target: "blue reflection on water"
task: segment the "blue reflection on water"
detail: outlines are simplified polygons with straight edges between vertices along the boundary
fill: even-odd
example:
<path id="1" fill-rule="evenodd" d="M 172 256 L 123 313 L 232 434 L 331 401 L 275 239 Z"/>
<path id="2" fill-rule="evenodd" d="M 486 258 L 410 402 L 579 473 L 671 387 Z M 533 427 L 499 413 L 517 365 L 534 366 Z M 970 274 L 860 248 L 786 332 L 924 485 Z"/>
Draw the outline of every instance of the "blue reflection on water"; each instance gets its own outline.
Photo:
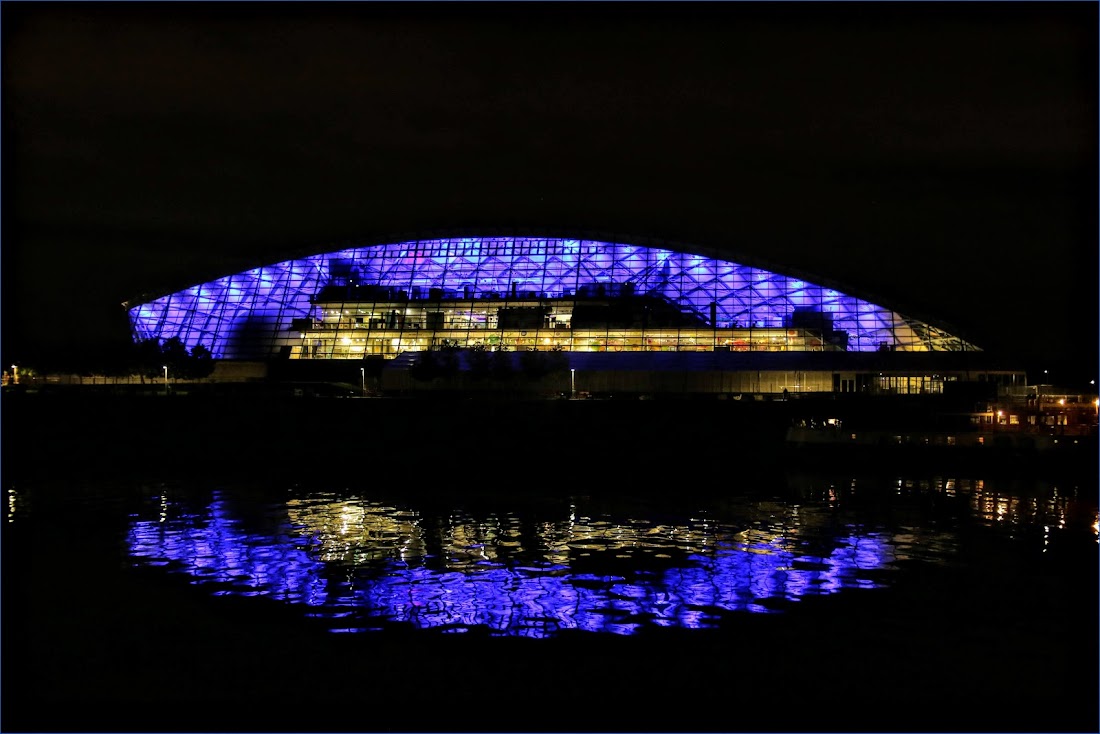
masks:
<path id="1" fill-rule="evenodd" d="M 775 613 L 775 602 L 880 585 L 869 572 L 892 568 L 895 547 L 886 534 L 872 531 L 831 536 L 829 555 L 810 555 L 798 539 L 798 525 L 741 530 L 719 524 L 661 526 L 658 530 L 586 518 L 540 524 L 541 551 L 520 549 L 519 533 L 498 523 L 493 532 L 457 521 L 429 533 L 412 511 L 360 502 L 312 503 L 266 525 L 262 531 L 248 530 L 219 496 L 201 512 L 132 522 L 127 539 L 131 554 L 147 565 L 162 565 L 194 576 L 194 583 L 209 585 L 214 595 L 264 596 L 314 608 L 307 615 L 326 620 L 334 633 L 376 630 L 395 623 L 456 633 L 479 629 L 501 636 L 548 637 L 566 629 L 629 635 L 647 626 L 693 628 L 713 627 L 729 612 Z M 593 549 L 604 554 L 617 570 L 589 571 Z M 425 549 L 430 539 L 450 553 L 450 565 Z M 491 552 L 493 543 L 469 542 L 487 536 L 501 549 L 512 545 L 513 555 Z"/>

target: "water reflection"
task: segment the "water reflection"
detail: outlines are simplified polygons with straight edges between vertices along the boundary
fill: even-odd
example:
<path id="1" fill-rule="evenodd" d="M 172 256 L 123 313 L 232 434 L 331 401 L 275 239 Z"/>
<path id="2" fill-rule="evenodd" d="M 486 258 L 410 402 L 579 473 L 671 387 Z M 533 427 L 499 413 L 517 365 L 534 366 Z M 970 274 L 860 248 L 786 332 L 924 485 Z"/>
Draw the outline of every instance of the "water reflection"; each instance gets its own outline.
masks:
<path id="1" fill-rule="evenodd" d="M 827 501 L 795 504 L 773 500 L 711 503 L 685 516 L 671 517 L 643 504 L 612 512 L 598 501 L 580 498 L 535 512 L 473 512 L 460 509 L 422 510 L 362 497 L 342 497 L 327 493 L 299 493 L 284 502 L 244 505 L 224 491 L 203 507 L 158 496 L 154 518 L 134 520 L 127 539 L 132 556 L 191 575 L 215 594 L 260 595 L 309 606 L 309 614 L 329 621 L 334 631 L 364 631 L 399 624 L 461 633 L 475 628 L 496 635 L 543 637 L 568 629 L 629 634 L 648 626 L 697 628 L 717 625 L 730 612 L 770 613 L 804 597 L 883 585 L 897 562 L 918 549 L 950 545 L 940 534 L 908 529 L 903 532 L 844 520 Z"/>
<path id="2" fill-rule="evenodd" d="M 413 503 L 343 492 L 292 490 L 279 502 L 229 490 L 196 504 L 184 494 L 161 493 L 129 524 L 127 548 L 141 562 L 185 573 L 217 595 L 265 596 L 298 605 L 335 631 L 358 632 L 400 625 L 459 633 L 477 629 L 494 635 L 544 637 L 568 630 L 630 634 L 647 627 L 710 628 L 734 613 L 774 613 L 803 598 L 890 585 L 902 562 L 950 564 L 960 547 L 959 528 L 974 527 L 1040 554 L 1069 531 L 1097 542 L 1097 503 L 1079 499 L 1079 489 L 947 478 L 879 480 L 793 477 L 783 496 L 726 496 L 697 499 L 688 509 L 646 498 L 571 497 L 503 510 L 500 497 L 477 509 L 435 500 Z"/>

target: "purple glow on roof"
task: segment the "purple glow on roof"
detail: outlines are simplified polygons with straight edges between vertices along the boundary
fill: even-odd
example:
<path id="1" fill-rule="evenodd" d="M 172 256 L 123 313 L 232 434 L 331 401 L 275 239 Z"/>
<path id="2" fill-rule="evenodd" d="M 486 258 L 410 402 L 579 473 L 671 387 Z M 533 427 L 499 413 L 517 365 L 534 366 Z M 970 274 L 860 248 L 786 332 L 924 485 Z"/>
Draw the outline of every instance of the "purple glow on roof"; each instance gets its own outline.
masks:
<path id="1" fill-rule="evenodd" d="M 704 317 L 712 328 L 782 328 L 796 308 L 812 309 L 832 315 L 834 329 L 848 333 L 847 348 L 852 351 L 872 351 L 884 345 L 900 349 L 974 348 L 932 327 L 865 301 L 800 280 L 727 261 L 663 249 L 587 240 L 546 238 L 489 238 L 424 240 L 346 249 L 282 262 L 228 276 L 133 306 L 129 313 L 135 339 L 179 337 L 189 349 L 201 343 L 217 358 L 255 358 L 275 355 L 298 339 L 293 322 L 319 316 L 310 298 L 329 284 L 376 285 L 412 296 L 436 288 L 461 293 L 463 297 L 532 292 L 551 298 L 569 298 L 584 284 L 631 284 L 636 292 L 659 296 Z"/>

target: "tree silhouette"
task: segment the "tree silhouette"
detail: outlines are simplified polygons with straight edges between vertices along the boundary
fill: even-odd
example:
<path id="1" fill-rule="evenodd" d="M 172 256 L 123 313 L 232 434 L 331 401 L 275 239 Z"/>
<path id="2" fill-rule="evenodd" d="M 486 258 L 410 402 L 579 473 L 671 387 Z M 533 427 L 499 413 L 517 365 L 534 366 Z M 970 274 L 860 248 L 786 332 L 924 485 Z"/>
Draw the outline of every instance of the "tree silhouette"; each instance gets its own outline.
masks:
<path id="1" fill-rule="evenodd" d="M 156 338 L 140 340 L 133 345 L 132 353 L 135 371 L 143 377 L 155 378 L 161 374 L 164 363 L 161 345 Z"/>
<path id="2" fill-rule="evenodd" d="M 164 367 L 168 367 L 170 376 L 186 379 L 196 379 L 209 376 L 214 371 L 214 362 L 211 351 L 200 343 L 189 351 L 179 337 L 172 337 L 161 342 L 154 338 L 137 341 L 132 348 L 132 363 L 136 372 L 144 377 L 155 378 L 162 376 Z"/>
<path id="3" fill-rule="evenodd" d="M 207 348 L 201 344 L 196 344 L 190 351 L 190 355 L 186 362 L 186 368 L 187 376 L 193 379 L 205 378 L 211 375 L 215 368 L 212 352 Z"/>

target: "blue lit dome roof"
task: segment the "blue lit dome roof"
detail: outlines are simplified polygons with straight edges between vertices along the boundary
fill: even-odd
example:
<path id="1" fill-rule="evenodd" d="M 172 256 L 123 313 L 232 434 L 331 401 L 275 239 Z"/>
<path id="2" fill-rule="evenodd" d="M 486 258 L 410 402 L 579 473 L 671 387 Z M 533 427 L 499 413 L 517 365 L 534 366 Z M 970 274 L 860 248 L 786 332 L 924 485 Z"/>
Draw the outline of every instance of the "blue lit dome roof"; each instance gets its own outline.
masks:
<path id="1" fill-rule="evenodd" d="M 290 259 L 219 278 L 136 304 L 126 303 L 135 339 L 179 338 L 189 348 L 202 344 L 217 358 L 254 359 L 277 356 L 300 338 L 301 324 L 317 317 L 315 298 L 327 286 L 378 286 L 414 299 L 430 292 L 456 298 L 508 298 L 513 293 L 547 299 L 569 299 L 595 285 L 628 287 L 630 292 L 658 297 L 692 315 L 709 329 L 779 329 L 790 326 L 795 314 L 819 314 L 838 332 L 845 332 L 847 351 L 970 351 L 978 348 L 942 328 L 828 286 L 762 267 L 667 247 L 578 238 L 534 236 L 470 236 L 423 239 L 356 247 Z"/>

